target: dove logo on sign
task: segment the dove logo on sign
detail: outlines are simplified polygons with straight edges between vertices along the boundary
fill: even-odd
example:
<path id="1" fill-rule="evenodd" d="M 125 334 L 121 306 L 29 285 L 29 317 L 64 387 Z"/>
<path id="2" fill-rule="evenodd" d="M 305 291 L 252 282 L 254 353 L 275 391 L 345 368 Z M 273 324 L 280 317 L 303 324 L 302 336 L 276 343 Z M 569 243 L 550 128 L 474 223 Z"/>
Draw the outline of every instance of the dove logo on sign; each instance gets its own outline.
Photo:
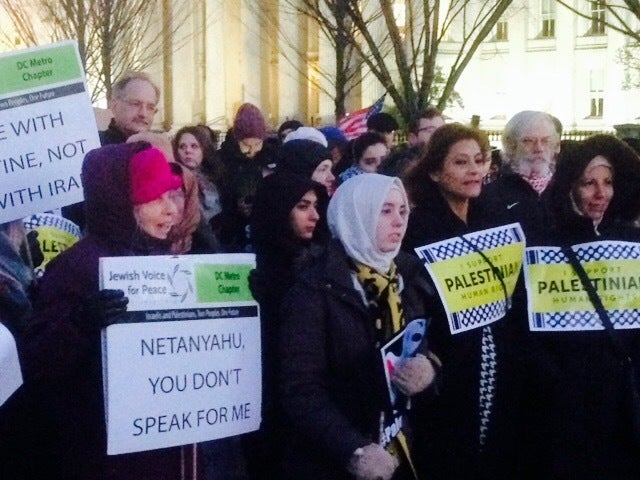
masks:
<path id="1" fill-rule="evenodd" d="M 171 287 L 171 291 L 169 293 L 172 297 L 179 298 L 181 304 L 185 301 L 189 295 L 194 293 L 194 290 L 192 280 L 193 273 L 189 270 L 180 267 L 180 264 L 176 264 L 172 270 L 168 275 L 167 278 Z"/>

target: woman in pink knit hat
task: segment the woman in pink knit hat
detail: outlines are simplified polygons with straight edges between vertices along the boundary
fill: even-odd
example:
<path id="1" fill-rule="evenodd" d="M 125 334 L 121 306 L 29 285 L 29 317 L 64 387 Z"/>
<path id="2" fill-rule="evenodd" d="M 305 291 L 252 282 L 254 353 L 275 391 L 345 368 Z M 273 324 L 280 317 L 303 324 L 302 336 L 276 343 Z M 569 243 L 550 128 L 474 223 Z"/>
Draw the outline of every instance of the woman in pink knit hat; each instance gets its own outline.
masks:
<path id="1" fill-rule="evenodd" d="M 42 280 L 40 294 L 36 301 L 34 317 L 23 340 L 21 353 L 26 387 L 33 398 L 38 398 L 52 425 L 50 431 L 38 426 L 41 462 L 34 462 L 34 478 L 65 479 L 181 479 L 192 464 L 191 448 L 182 452 L 180 447 L 121 455 L 107 456 L 100 345 L 102 328 L 121 319 L 126 312 L 128 300 L 121 290 L 99 290 L 99 257 L 169 254 L 172 241 L 168 234 L 179 217 L 178 203 L 183 194 L 181 177 L 173 172 L 163 152 L 144 142 L 110 145 L 88 152 L 83 164 L 82 173 L 87 223 L 87 235 L 51 262 Z"/>

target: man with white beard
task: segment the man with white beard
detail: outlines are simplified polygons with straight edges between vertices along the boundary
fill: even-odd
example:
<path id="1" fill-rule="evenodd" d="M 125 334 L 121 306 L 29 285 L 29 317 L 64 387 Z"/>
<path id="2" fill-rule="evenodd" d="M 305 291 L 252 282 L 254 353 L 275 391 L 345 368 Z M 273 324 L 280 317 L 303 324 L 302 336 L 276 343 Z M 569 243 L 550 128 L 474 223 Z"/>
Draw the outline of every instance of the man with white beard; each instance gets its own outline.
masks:
<path id="1" fill-rule="evenodd" d="M 488 207 L 487 211 L 496 216 L 506 223 L 520 222 L 527 239 L 527 245 L 538 245 L 544 242 L 545 237 L 551 225 L 551 215 L 544 201 L 544 193 L 552 178 L 555 167 L 556 158 L 560 151 L 561 124 L 557 119 L 548 113 L 537 111 L 522 111 L 513 116 L 506 125 L 502 137 L 503 149 L 506 159 L 506 171 L 494 182 L 489 184 L 483 189 L 482 196 Z"/>

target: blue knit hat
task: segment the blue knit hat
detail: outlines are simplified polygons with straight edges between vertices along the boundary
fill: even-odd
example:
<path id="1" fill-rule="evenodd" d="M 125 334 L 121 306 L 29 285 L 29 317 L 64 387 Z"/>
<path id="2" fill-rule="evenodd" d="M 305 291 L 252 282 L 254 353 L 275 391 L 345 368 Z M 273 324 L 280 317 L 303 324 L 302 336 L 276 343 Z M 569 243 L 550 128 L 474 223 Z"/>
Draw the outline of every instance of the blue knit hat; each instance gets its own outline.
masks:
<path id="1" fill-rule="evenodd" d="M 342 131 L 338 127 L 332 126 L 326 126 L 318 129 L 323 133 L 327 140 L 328 144 L 328 149 L 330 150 L 336 146 L 340 147 L 346 145 L 348 142 L 348 140 Z"/>

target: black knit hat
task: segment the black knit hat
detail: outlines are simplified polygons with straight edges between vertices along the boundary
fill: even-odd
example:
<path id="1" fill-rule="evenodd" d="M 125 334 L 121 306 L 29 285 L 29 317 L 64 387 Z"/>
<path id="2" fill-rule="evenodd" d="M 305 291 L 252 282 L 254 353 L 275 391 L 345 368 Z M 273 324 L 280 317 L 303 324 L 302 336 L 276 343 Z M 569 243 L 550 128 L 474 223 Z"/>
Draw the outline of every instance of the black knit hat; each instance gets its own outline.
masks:
<path id="1" fill-rule="evenodd" d="M 285 172 L 310 178 L 317 166 L 323 161 L 327 159 L 331 159 L 331 155 L 328 149 L 314 141 L 298 139 L 300 140 L 292 140 L 287 142 L 280 147 L 279 158 L 276 169 L 277 172 Z"/>
<path id="2" fill-rule="evenodd" d="M 301 122 L 297 120 L 287 120 L 280 125 L 278 129 L 277 134 L 278 139 L 282 139 L 282 133 L 287 130 L 292 131 L 297 130 L 298 128 L 303 126 L 302 122 Z"/>

